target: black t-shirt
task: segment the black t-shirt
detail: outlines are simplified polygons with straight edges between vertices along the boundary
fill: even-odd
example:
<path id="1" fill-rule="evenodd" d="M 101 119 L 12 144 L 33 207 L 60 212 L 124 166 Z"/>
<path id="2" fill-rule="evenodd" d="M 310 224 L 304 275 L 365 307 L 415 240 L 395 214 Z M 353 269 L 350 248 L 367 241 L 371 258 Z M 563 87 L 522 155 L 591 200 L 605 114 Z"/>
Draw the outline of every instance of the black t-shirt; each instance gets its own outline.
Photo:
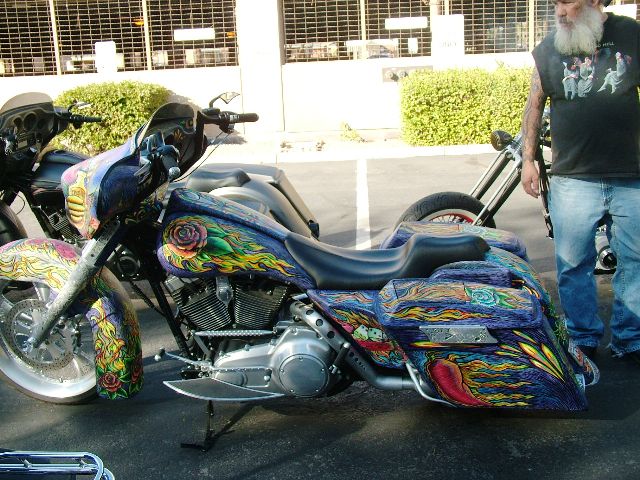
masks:
<path id="1" fill-rule="evenodd" d="M 562 56 L 554 47 L 554 33 L 550 34 L 533 51 L 533 56 L 541 78 L 543 90 L 551 99 L 552 173 L 572 177 L 640 177 L 640 106 L 638 98 L 640 47 L 640 25 L 632 19 L 609 13 L 604 25 L 603 37 L 595 53 L 590 55 Z"/>

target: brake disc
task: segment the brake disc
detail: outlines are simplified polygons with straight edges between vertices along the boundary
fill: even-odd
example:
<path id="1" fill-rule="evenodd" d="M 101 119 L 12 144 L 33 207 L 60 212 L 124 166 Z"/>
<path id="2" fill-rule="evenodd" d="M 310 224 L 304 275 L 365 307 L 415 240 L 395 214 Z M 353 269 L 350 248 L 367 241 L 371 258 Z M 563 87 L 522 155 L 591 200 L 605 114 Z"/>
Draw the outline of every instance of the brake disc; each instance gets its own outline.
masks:
<path id="1" fill-rule="evenodd" d="M 44 320 L 47 308 L 45 302 L 32 298 L 19 301 L 10 310 L 1 324 L 2 333 L 11 352 L 22 361 L 33 368 L 40 370 L 48 370 L 59 369 L 69 364 L 74 358 L 73 352 L 77 334 L 75 329 L 67 324 L 56 326 L 50 335 L 40 346 L 29 351 L 27 341 L 34 327 Z"/>

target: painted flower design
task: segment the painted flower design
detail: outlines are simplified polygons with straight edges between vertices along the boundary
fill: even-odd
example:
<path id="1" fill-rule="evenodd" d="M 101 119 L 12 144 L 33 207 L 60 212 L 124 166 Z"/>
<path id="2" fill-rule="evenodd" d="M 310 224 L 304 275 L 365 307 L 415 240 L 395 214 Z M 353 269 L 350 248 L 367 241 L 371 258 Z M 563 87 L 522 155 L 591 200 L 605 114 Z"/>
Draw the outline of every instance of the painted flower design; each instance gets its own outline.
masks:
<path id="1" fill-rule="evenodd" d="M 491 289 L 474 289 L 469 292 L 471 298 L 471 303 L 478 304 L 486 306 L 495 306 L 497 302 L 495 298 L 494 293 Z"/>
<path id="2" fill-rule="evenodd" d="M 110 392 L 117 392 L 122 386 L 122 382 L 118 376 L 111 372 L 105 372 L 99 379 L 98 383 L 101 387 Z"/>
<path id="3" fill-rule="evenodd" d="M 165 234 L 167 246 L 173 253 L 183 258 L 191 258 L 197 255 L 199 250 L 207 244 L 207 228 L 200 223 L 190 219 L 179 218 L 175 220 L 168 228 Z"/>
<path id="4" fill-rule="evenodd" d="M 56 244 L 55 248 L 62 258 L 72 261 L 78 259 L 78 254 L 74 248 L 71 245 L 61 242 Z"/>

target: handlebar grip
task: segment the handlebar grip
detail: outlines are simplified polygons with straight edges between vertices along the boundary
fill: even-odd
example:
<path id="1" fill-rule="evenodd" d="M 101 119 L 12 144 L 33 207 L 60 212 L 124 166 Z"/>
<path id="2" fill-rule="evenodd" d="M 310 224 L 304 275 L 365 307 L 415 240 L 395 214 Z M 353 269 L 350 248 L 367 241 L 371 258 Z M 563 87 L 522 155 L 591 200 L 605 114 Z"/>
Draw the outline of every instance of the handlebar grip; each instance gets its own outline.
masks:
<path id="1" fill-rule="evenodd" d="M 237 113 L 226 111 L 221 111 L 216 108 L 208 108 L 201 111 L 205 119 L 205 123 L 212 123 L 222 127 L 238 123 L 256 122 L 259 118 L 258 114 L 254 113 Z"/>
<path id="2" fill-rule="evenodd" d="M 228 112 L 228 119 L 229 123 L 243 123 L 256 122 L 259 118 L 258 114 L 254 113 L 245 113 L 237 114 Z"/>

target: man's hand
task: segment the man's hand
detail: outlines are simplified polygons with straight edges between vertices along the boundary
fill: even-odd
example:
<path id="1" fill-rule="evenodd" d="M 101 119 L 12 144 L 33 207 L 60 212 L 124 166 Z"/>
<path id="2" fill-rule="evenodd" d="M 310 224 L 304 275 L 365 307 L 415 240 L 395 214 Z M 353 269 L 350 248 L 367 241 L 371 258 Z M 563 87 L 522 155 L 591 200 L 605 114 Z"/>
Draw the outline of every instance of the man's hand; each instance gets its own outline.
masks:
<path id="1" fill-rule="evenodd" d="M 526 193 L 535 198 L 538 198 L 540 194 L 539 179 L 539 173 L 535 162 L 528 161 L 524 161 L 522 166 L 521 177 L 521 183 Z"/>

